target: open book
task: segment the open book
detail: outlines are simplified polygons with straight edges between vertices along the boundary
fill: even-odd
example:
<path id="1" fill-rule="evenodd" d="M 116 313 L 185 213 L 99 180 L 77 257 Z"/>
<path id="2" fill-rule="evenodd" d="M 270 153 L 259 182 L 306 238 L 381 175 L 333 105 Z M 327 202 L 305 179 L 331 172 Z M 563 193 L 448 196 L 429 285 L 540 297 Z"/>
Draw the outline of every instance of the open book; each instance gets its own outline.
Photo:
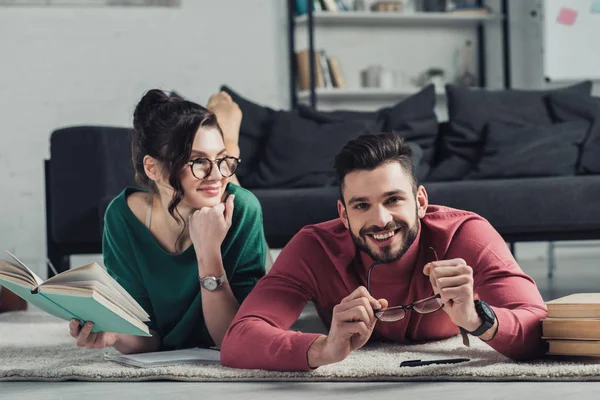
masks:
<path id="1" fill-rule="evenodd" d="M 142 368 L 159 367 L 164 367 L 174 365 L 187 364 L 220 364 L 220 351 L 211 349 L 191 348 L 190 349 L 145 353 L 126 355 L 116 355 L 104 354 L 105 360 Z"/>
<path id="2" fill-rule="evenodd" d="M 94 322 L 93 332 L 111 332 L 141 336 L 151 336 L 147 325 L 143 322 L 150 321 L 149 316 L 118 282 L 113 279 L 99 264 L 93 263 L 65 271 L 44 281 L 40 278 L 16 257 L 7 251 L 14 261 L 0 260 L 0 284 L 45 312 L 68 321 L 74 318 L 86 322 Z"/>

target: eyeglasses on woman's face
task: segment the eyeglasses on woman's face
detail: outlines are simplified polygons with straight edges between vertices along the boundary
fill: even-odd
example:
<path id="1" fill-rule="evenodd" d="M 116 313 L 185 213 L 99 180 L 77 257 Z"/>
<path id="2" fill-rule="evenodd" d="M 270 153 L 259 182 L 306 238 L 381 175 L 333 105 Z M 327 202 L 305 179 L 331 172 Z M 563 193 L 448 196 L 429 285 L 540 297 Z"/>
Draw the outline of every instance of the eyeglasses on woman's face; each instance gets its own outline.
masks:
<path id="1" fill-rule="evenodd" d="M 216 165 L 218 170 L 223 177 L 226 178 L 230 177 L 235 174 L 241 160 L 241 159 L 231 156 L 227 156 L 213 160 L 203 157 L 192 160 L 187 163 L 190 167 L 193 175 L 198 179 L 205 179 L 212 173 L 213 165 Z"/>
<path id="2" fill-rule="evenodd" d="M 380 321 L 385 322 L 392 322 L 399 321 L 405 318 L 408 312 L 412 310 L 420 314 L 429 314 L 437 311 L 443 308 L 444 305 L 439 294 L 437 294 L 414 302 L 407 305 L 388 307 L 384 309 L 374 310 L 375 317 Z M 371 292 L 371 276 L 374 269 L 380 263 L 375 263 L 368 269 L 367 284 L 367 289 L 370 294 Z M 429 249 L 432 253 L 435 261 L 438 261 L 437 254 L 434 249 L 430 247 Z"/>

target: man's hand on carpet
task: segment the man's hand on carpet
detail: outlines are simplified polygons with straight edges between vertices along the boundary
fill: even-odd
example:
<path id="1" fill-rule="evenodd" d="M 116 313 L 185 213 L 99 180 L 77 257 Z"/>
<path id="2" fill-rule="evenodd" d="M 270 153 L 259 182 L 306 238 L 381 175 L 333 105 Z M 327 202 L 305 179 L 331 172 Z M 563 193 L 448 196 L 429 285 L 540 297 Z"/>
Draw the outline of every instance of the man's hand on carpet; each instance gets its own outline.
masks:
<path id="1" fill-rule="evenodd" d="M 473 285 L 473 270 L 463 259 L 459 259 L 442 260 L 429 263 L 424 267 L 424 274 L 429 276 L 435 295 L 439 293 L 444 304 L 443 310 L 447 313 L 451 320 L 458 326 L 470 331 L 477 329 L 481 324 L 481 320 L 476 312 L 474 304 Z"/>
<path id="2" fill-rule="evenodd" d="M 104 332 L 96 333 L 92 332 L 93 327 L 93 323 L 87 321 L 81 328 L 79 319 L 72 319 L 69 325 L 71 337 L 76 338 L 76 344 L 81 347 L 100 349 L 114 345 L 118 338 L 119 334 L 110 332 Z"/>
<path id="3" fill-rule="evenodd" d="M 307 356 L 309 365 L 314 368 L 344 360 L 351 351 L 361 348 L 369 339 L 373 331 L 376 321 L 373 310 L 387 307 L 387 300 L 383 299 L 378 300 L 371 296 L 365 287 L 361 286 L 334 307 L 331 326 L 328 336 L 319 338 L 310 346 Z"/>

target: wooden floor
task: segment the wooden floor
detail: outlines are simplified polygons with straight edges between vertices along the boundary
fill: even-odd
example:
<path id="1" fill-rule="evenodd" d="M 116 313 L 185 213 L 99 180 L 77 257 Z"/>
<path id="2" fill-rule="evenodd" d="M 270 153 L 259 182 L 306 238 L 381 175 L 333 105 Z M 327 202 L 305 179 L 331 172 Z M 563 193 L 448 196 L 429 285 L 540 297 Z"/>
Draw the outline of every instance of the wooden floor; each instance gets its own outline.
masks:
<path id="1" fill-rule="evenodd" d="M 217 398 L 221 400 L 258 399 L 270 398 L 287 400 L 298 399 L 386 399 L 403 400 L 413 398 L 420 399 L 466 400 L 473 399 L 482 400 L 523 398 L 542 399 L 600 399 L 600 383 L 518 382 L 496 383 L 443 382 L 391 383 L 287 383 L 280 382 L 268 383 L 189 383 L 167 382 L 129 383 L 90 383 L 74 382 L 52 383 L 28 382 L 0 383 L 0 400 L 33 399 L 89 400 L 94 399 L 149 399 L 158 398 L 170 400 L 183 399 L 202 399 Z M 517 257 L 523 270 L 534 278 L 545 301 L 576 292 L 600 292 L 600 242 L 583 247 L 559 247 L 556 251 L 558 264 L 553 279 L 547 278 L 546 246 L 542 244 L 518 244 Z"/>

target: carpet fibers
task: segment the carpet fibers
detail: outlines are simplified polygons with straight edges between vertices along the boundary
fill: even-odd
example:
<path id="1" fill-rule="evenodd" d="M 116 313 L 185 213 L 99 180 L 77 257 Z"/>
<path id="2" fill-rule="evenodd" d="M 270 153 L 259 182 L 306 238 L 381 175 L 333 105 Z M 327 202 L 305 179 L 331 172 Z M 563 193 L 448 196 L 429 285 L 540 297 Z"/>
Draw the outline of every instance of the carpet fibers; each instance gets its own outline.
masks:
<path id="1" fill-rule="evenodd" d="M 600 381 L 600 359 L 590 358 L 553 358 L 532 362 L 514 362 L 500 355 L 479 340 L 473 340 L 470 348 L 464 347 L 459 337 L 432 343 L 408 345 L 384 344 L 371 344 L 360 350 L 352 353 L 347 359 L 339 363 L 322 367 L 310 372 L 275 372 L 259 370 L 237 370 L 216 365 L 183 365 L 143 369 L 120 365 L 103 359 L 103 352 L 117 353 L 115 349 L 93 350 L 78 348 L 68 333 L 67 322 L 31 312 L 0 314 L 0 381 L 138 381 L 161 380 L 190 381 L 408 381 Z M 399 367 L 400 361 L 416 359 L 469 358 L 469 363 L 415 367 Z"/>

